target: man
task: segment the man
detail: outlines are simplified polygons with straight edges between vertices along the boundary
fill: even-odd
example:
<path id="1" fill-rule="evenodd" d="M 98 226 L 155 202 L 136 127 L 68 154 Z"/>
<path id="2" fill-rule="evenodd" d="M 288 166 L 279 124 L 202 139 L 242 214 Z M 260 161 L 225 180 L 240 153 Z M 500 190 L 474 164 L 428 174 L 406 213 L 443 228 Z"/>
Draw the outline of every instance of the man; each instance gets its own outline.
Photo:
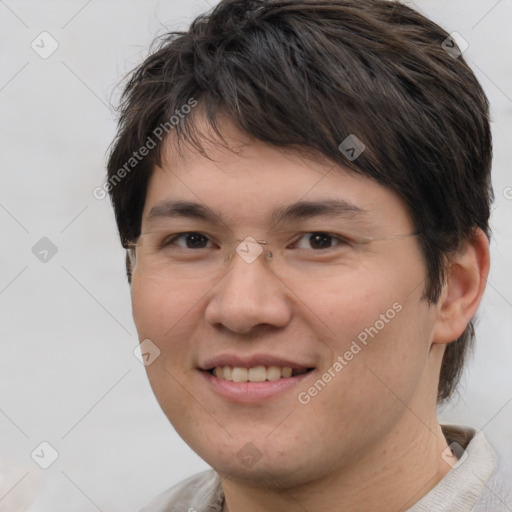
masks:
<path id="1" fill-rule="evenodd" d="M 214 469 L 191 478 L 159 496 L 145 511 L 397 511 L 512 510 L 497 470 L 496 456 L 482 433 L 471 428 L 438 425 L 436 406 L 453 394 L 474 335 L 472 321 L 482 297 L 489 269 L 489 236 L 491 144 L 487 99 L 452 38 L 442 29 L 405 5 L 381 0 L 224 0 L 209 14 L 197 18 L 188 31 L 168 34 L 158 49 L 131 76 L 123 96 L 119 130 L 108 163 L 108 185 L 127 259 L 135 324 L 146 354 L 149 380 L 160 405 L 179 435 Z"/>

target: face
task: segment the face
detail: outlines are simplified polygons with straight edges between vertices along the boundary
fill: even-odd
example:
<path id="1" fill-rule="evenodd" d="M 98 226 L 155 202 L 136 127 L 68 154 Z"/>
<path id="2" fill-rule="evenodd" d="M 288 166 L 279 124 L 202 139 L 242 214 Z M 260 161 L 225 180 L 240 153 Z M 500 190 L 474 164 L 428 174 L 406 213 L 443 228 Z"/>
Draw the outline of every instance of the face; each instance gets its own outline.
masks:
<path id="1" fill-rule="evenodd" d="M 187 148 L 183 160 L 169 157 L 161 168 L 156 168 L 150 181 L 142 221 L 142 232 L 174 234 L 192 232 L 197 234 L 173 239 L 168 255 L 181 270 L 166 278 L 143 270 L 142 260 L 136 262 L 132 283 L 133 314 L 140 340 L 150 339 L 161 353 L 146 369 L 159 404 L 181 437 L 209 464 L 219 472 L 239 479 L 264 480 L 270 474 L 279 481 L 298 484 L 335 474 L 373 454 L 391 434 L 405 428 L 418 429 L 418 415 L 435 406 L 436 372 L 428 363 L 435 315 L 421 298 L 427 270 L 416 237 L 390 238 L 415 232 L 406 207 L 393 192 L 338 165 L 275 148 L 249 138 L 225 120 L 222 130 L 237 147 L 234 153 L 213 144 L 206 146 L 211 161 Z M 270 243 L 252 263 L 234 251 L 231 258 L 218 257 L 223 246 L 240 247 L 253 251 L 259 245 L 235 245 L 248 237 Z M 343 207 L 325 212 L 301 209 L 301 214 L 277 217 L 271 214 L 300 202 L 331 204 L 337 200 Z M 171 208 L 177 201 L 194 202 L 216 214 L 211 220 Z M 188 273 L 193 266 L 210 265 L 211 272 Z M 363 238 L 380 240 L 362 244 L 349 243 Z M 273 259 L 264 258 L 267 249 L 274 253 Z M 215 370 L 227 366 L 235 370 Z"/>

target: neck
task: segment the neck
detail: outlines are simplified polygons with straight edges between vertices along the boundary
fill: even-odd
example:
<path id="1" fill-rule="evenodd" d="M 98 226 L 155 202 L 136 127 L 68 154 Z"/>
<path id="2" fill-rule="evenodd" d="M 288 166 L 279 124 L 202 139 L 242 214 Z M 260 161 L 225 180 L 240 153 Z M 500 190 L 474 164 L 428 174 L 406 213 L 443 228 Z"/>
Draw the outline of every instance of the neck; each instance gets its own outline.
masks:
<path id="1" fill-rule="evenodd" d="M 406 425 L 397 428 L 364 456 L 346 466 L 340 468 L 326 479 L 302 483 L 294 486 L 280 486 L 278 481 L 268 473 L 268 480 L 260 486 L 252 485 L 225 477 L 222 484 L 225 496 L 224 512 L 276 512 L 284 510 L 292 512 L 318 512 L 328 510 L 349 510 L 353 512 L 394 512 L 408 509 L 432 489 L 448 472 L 450 468 L 441 458 L 441 454 L 448 446 L 437 420 L 431 422 L 428 428 L 416 418 L 416 428 Z"/>

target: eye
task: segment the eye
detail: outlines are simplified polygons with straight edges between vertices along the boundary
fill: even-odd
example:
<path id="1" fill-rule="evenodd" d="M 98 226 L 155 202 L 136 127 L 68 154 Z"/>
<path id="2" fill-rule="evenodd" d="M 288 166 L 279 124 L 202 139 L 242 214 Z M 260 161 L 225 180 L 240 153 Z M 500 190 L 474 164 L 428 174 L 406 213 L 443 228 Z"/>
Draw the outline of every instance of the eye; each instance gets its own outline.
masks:
<path id="1" fill-rule="evenodd" d="M 172 245 L 176 245 L 182 248 L 187 249 L 199 249 L 206 248 L 207 243 L 210 242 L 209 238 L 205 235 L 201 233 L 195 232 L 187 232 L 174 235 L 166 239 L 161 245 L 166 248 Z M 180 240 L 182 243 L 176 243 Z M 183 247 L 183 242 L 185 244 Z"/>
<path id="2" fill-rule="evenodd" d="M 300 238 L 298 240 L 295 244 L 298 248 L 307 249 L 313 248 L 314 249 L 329 249 L 335 246 L 348 246 L 350 242 L 342 237 L 323 232 L 312 232 L 310 233 L 306 233 Z M 305 239 L 305 243 L 300 242 Z"/>

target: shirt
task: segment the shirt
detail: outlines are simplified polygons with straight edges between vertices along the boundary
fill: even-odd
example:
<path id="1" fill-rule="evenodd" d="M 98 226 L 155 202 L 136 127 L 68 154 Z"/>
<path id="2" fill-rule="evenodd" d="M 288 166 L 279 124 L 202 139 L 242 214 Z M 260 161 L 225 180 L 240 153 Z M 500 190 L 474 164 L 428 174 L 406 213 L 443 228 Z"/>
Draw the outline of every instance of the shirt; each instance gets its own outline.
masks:
<path id="1" fill-rule="evenodd" d="M 439 483 L 410 508 L 406 512 L 512 512 L 512 493 L 510 478 L 506 483 L 504 474 L 498 466 L 496 455 L 482 432 L 470 427 L 443 425 L 442 429 L 448 443 L 459 460 Z M 139 512 L 223 512 L 224 498 L 220 476 L 212 469 L 193 476 L 174 486 L 159 496 L 148 506 Z"/>

